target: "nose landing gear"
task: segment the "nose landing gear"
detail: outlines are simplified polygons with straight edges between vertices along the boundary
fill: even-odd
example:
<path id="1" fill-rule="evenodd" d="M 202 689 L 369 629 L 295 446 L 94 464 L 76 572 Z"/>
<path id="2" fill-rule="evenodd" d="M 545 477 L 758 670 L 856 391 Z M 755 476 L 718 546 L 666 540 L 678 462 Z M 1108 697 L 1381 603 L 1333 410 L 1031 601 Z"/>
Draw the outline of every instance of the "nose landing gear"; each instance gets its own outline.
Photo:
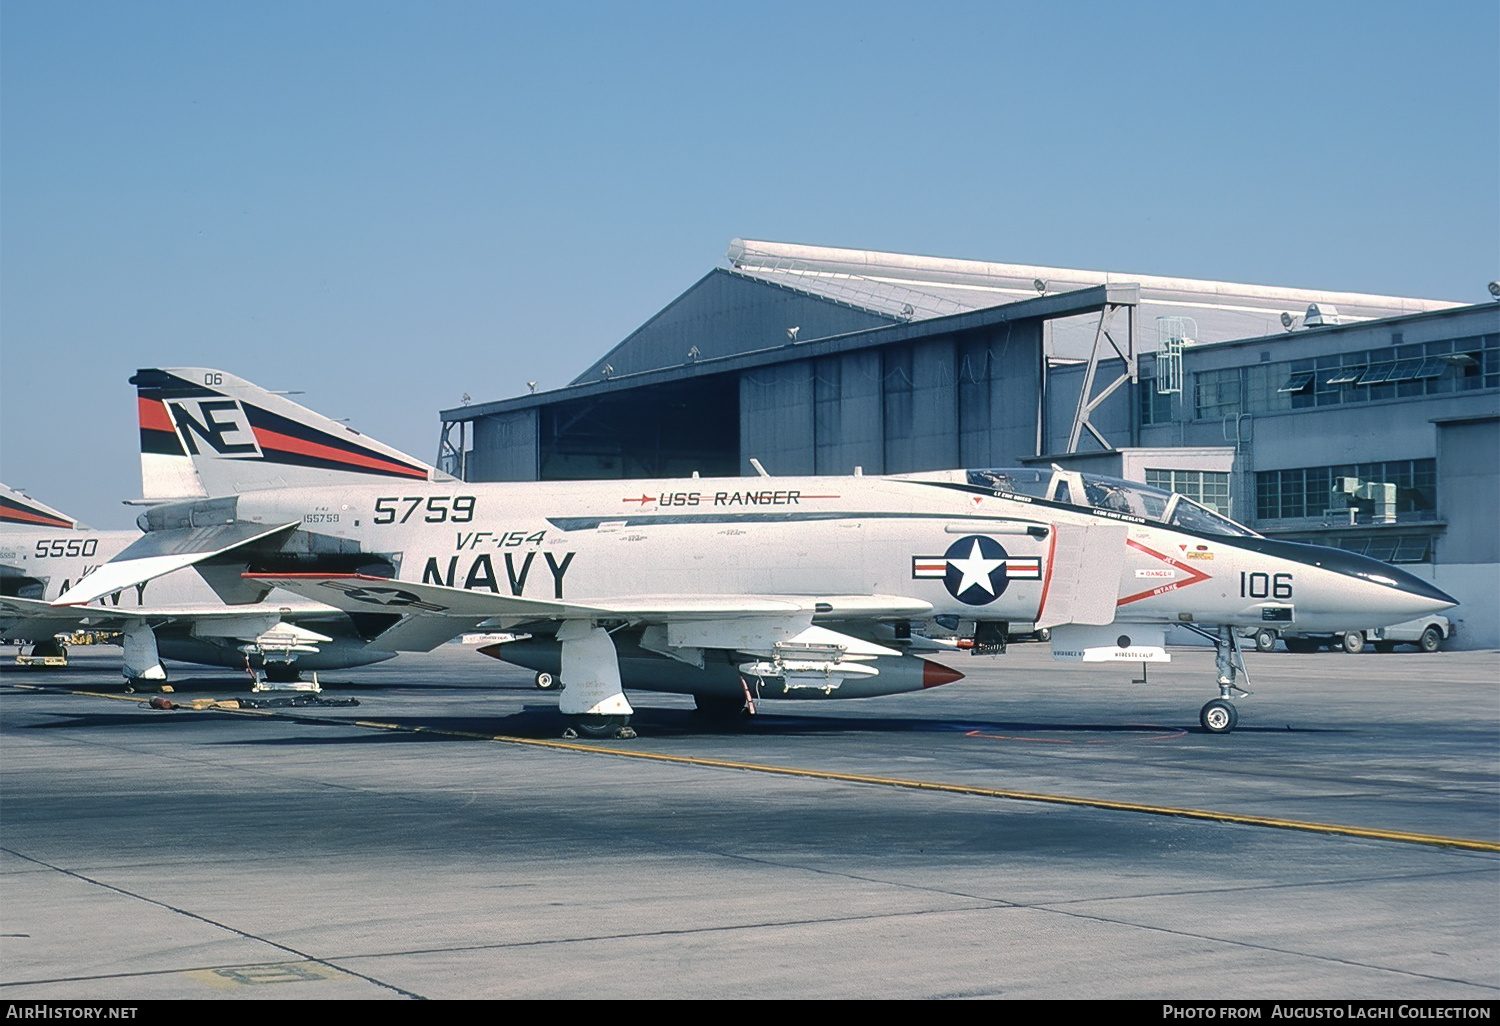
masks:
<path id="1" fill-rule="evenodd" d="M 1200 710 L 1200 724 L 1207 733 L 1224 734 L 1233 731 L 1238 721 L 1238 713 L 1232 699 L 1238 696 L 1248 697 L 1252 692 L 1236 686 L 1237 675 L 1242 673 L 1249 684 L 1249 675 L 1244 663 L 1242 650 L 1237 633 L 1229 626 L 1220 626 L 1215 634 L 1191 624 L 1182 624 L 1187 628 L 1215 643 L 1216 655 L 1217 683 L 1221 696 L 1206 703 Z"/>

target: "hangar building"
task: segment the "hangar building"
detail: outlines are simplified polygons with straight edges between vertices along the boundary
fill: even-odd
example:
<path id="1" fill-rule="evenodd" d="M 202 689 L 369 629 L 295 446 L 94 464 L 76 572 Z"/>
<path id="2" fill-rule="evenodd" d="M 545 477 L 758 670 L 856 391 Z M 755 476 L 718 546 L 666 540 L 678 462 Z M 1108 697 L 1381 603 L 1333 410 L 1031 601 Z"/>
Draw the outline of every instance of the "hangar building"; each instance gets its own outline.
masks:
<path id="1" fill-rule="evenodd" d="M 1407 566 L 1462 600 L 1456 645 L 1493 648 L 1500 639 L 1500 306 L 1041 267 L 735 240 L 724 267 L 715 268 L 562 389 L 443 411 L 442 467 L 469 481 L 730 476 L 753 473 L 751 457 L 777 475 L 875 473 L 1058 462 L 1176 489 L 1268 535 L 1342 546 Z"/>

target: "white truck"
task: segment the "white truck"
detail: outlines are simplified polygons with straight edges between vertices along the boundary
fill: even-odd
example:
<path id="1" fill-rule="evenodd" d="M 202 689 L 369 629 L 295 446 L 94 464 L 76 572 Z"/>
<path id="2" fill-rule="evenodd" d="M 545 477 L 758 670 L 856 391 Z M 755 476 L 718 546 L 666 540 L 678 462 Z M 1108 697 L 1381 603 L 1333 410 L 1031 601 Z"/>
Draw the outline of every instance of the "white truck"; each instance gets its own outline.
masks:
<path id="1" fill-rule="evenodd" d="M 1291 631 L 1276 632 L 1267 627 L 1253 634 L 1257 650 L 1271 652 L 1278 636 L 1289 651 L 1308 653 L 1326 647 L 1357 654 L 1370 644 L 1379 652 L 1391 652 L 1398 645 L 1409 644 L 1424 652 L 1437 652 L 1452 635 L 1453 626 L 1447 618 L 1440 614 L 1385 627 L 1331 634 L 1302 634 Z"/>

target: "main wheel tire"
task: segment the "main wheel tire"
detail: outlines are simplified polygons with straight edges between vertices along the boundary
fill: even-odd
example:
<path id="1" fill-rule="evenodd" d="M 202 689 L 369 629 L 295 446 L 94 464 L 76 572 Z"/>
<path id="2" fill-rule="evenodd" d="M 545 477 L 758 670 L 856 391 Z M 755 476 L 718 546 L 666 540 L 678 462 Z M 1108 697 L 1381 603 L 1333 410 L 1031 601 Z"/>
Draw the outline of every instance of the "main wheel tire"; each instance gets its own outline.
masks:
<path id="1" fill-rule="evenodd" d="M 1050 642 L 1051 634 L 1050 628 L 1041 628 L 1035 632 L 1036 640 L 1040 642 Z"/>
<path id="2" fill-rule="evenodd" d="M 66 648 L 54 639 L 49 639 L 35 643 L 30 654 L 38 658 L 66 657 Z"/>
<path id="3" fill-rule="evenodd" d="M 1316 652 L 1321 646 L 1316 640 L 1302 637 L 1287 637 L 1282 639 L 1285 646 L 1291 652 L 1305 654 Z"/>
<path id="4" fill-rule="evenodd" d="M 620 737 L 628 729 L 629 716 L 607 715 L 582 715 L 573 718 L 572 724 L 579 734 L 591 738 L 600 739 Z"/>
<path id="5" fill-rule="evenodd" d="M 1200 724 L 1208 733 L 1229 733 L 1236 727 L 1238 718 L 1236 707 L 1229 701 L 1222 699 L 1216 699 L 1205 704 L 1200 711 Z"/>
<path id="6" fill-rule="evenodd" d="M 553 674 L 543 671 L 535 674 L 535 686 L 539 689 L 546 690 L 554 688 L 557 684 L 557 678 Z"/>
<path id="7" fill-rule="evenodd" d="M 1442 641 L 1441 632 L 1435 627 L 1428 627 L 1422 634 L 1418 642 L 1418 648 L 1425 653 L 1431 653 L 1436 652 L 1440 649 Z"/>
<path id="8" fill-rule="evenodd" d="M 1345 652 L 1352 654 L 1357 654 L 1363 651 L 1365 646 L 1365 639 L 1362 632 L 1358 631 L 1352 631 L 1343 635 L 1341 646 Z"/>
<path id="9" fill-rule="evenodd" d="M 1254 634 L 1255 647 L 1257 651 L 1264 652 L 1270 652 L 1274 650 L 1277 638 L 1276 633 L 1269 629 L 1261 629 Z"/>

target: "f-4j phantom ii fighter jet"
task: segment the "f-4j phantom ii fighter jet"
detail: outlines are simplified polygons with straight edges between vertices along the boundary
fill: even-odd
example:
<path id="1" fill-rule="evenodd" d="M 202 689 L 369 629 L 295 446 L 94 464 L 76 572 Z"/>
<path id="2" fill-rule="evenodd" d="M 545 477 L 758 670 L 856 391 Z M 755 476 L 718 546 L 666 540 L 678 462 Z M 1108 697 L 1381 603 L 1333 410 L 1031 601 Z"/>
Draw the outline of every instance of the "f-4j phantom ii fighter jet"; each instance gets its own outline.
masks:
<path id="1" fill-rule="evenodd" d="M 132 684 L 159 685 L 168 679 L 161 655 L 188 662 L 247 669 L 259 689 L 283 687 L 314 691 L 317 684 L 301 685 L 300 672 L 361 665 L 395 657 L 396 653 L 369 643 L 348 613 L 299 596 L 277 591 L 259 603 L 228 605 L 200 573 L 186 569 L 124 587 L 81 604 L 67 603 L 70 586 L 143 537 L 139 531 L 98 531 L 79 524 L 72 518 L 0 483 L 0 637 L 35 642 L 34 656 L 51 657 L 65 654 L 54 635 L 79 631 L 120 633 L 124 654 L 122 673 Z"/>
<path id="2" fill-rule="evenodd" d="M 561 679 L 560 711 L 589 735 L 628 735 L 629 689 L 692 693 L 703 707 L 741 710 L 763 700 L 864 697 L 922 689 L 962 676 L 924 657 L 943 647 L 930 636 L 958 633 L 983 649 L 999 649 L 1011 624 L 1051 629 L 1054 654 L 1067 660 L 1165 660 L 1164 629 L 1174 623 L 1196 630 L 1217 645 L 1217 695 L 1200 712 L 1204 728 L 1221 734 L 1234 728 L 1239 629 L 1274 624 L 1318 632 L 1394 623 L 1455 605 L 1451 597 L 1405 571 L 1343 551 L 1267 539 L 1181 496 L 1134 484 L 1057 469 L 963 470 L 893 476 L 507 483 L 463 482 L 220 370 L 155 368 L 137 373 L 145 473 L 159 482 L 201 480 L 204 495 L 150 508 L 139 520 L 146 535 L 56 602 L 87 601 L 167 570 L 208 564 L 220 581 L 233 569 L 251 599 L 277 586 L 365 616 L 385 617 L 402 648 L 430 648 L 466 630 L 489 629 L 527 635 L 489 654 Z"/>

